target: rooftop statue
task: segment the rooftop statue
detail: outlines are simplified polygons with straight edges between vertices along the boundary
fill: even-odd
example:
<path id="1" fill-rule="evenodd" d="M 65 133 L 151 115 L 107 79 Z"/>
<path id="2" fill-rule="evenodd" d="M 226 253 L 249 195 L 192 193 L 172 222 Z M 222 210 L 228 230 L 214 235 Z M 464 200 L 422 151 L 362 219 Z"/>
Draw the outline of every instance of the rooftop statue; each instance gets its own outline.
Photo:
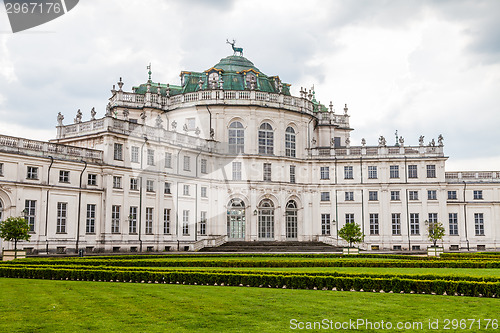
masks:
<path id="1" fill-rule="evenodd" d="M 60 111 L 57 116 L 58 126 L 63 126 L 63 123 L 64 117 L 61 113 Z"/>
<path id="2" fill-rule="evenodd" d="M 232 43 L 230 42 L 226 39 L 226 43 L 230 44 L 232 47 L 234 53 L 232 54 L 234 55 L 238 55 L 237 52 L 238 54 L 239 52 L 239 56 L 243 56 L 243 48 L 235 47 L 235 42 L 234 38 Z"/>
<path id="3" fill-rule="evenodd" d="M 384 136 L 380 136 L 379 141 L 379 146 L 386 146 L 386 140 Z"/>
<path id="4" fill-rule="evenodd" d="M 443 141 L 444 139 L 442 135 L 440 134 L 438 137 L 438 146 L 442 147 L 443 145 L 444 147 Z"/>

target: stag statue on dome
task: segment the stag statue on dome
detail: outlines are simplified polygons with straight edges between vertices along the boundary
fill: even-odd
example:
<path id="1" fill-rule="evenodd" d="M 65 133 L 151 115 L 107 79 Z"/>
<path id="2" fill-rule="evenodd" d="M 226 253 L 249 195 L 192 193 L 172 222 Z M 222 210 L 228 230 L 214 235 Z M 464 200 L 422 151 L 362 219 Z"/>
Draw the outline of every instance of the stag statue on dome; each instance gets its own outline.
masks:
<path id="1" fill-rule="evenodd" d="M 235 42 L 234 38 L 232 43 L 227 39 L 226 38 L 226 43 L 230 44 L 232 47 L 234 53 L 232 54 L 234 55 L 238 55 L 239 52 L 239 56 L 243 56 L 243 48 L 237 47 L 235 47 Z"/>

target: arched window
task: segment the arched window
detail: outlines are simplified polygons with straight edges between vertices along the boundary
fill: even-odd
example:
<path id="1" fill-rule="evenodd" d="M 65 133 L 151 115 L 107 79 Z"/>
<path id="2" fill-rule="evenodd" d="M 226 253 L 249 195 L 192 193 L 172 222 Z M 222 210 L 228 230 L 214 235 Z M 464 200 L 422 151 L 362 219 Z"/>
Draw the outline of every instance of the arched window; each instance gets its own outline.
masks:
<path id="1" fill-rule="evenodd" d="M 229 140 L 229 153 L 232 154 L 244 153 L 244 128 L 240 121 L 233 121 L 229 126 L 228 138 Z"/>
<path id="2" fill-rule="evenodd" d="M 227 216 L 227 231 L 228 239 L 237 240 L 241 240 L 245 238 L 245 207 L 244 202 L 240 199 L 233 199 L 228 203 Z"/>
<path id="3" fill-rule="evenodd" d="M 268 123 L 264 123 L 260 126 L 259 131 L 258 139 L 259 141 L 259 154 L 269 155 L 273 155 L 274 153 L 274 134 L 272 126 Z"/>
<path id="4" fill-rule="evenodd" d="M 250 72 L 246 74 L 245 78 L 246 84 L 246 88 L 249 89 L 254 90 L 256 87 L 256 81 L 257 83 L 256 75 L 253 73 Z"/>
<path id="5" fill-rule="evenodd" d="M 220 75 L 216 72 L 213 72 L 209 74 L 208 83 L 209 81 L 209 88 L 210 86 L 213 90 L 214 89 L 218 88 L 219 76 Z"/>
<path id="6" fill-rule="evenodd" d="M 296 139 L 295 130 L 291 127 L 287 127 L 285 134 L 285 155 L 288 157 L 296 157 Z"/>
<path id="7" fill-rule="evenodd" d="M 297 205 L 295 201 L 291 200 L 287 203 L 286 208 L 286 213 L 285 211 L 286 219 L 286 235 L 287 239 L 297 239 L 298 233 L 298 228 L 297 209 Z"/>
<path id="8" fill-rule="evenodd" d="M 274 240 L 274 206 L 272 201 L 268 199 L 263 199 L 260 203 L 258 207 L 258 235 L 260 239 L 270 240 Z"/>
<path id="9" fill-rule="evenodd" d="M 2 200 L 0 200 L 0 221 L 4 220 L 3 219 L 3 210 L 4 208 Z"/>

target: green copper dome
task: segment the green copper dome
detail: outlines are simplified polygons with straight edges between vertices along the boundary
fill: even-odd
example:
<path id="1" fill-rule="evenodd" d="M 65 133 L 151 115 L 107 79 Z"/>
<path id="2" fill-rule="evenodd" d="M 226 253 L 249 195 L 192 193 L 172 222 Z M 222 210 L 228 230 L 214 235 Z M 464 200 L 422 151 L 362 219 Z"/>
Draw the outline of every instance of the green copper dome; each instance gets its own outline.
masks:
<path id="1" fill-rule="evenodd" d="M 168 96 L 174 96 L 179 94 L 188 93 L 204 90 L 218 89 L 239 91 L 252 90 L 286 95 L 290 97 L 290 85 L 281 81 L 278 76 L 273 76 L 269 77 L 261 72 L 251 61 L 242 56 L 231 55 L 222 59 L 214 66 L 202 72 L 185 71 L 181 72 L 181 85 L 166 85 L 153 82 L 149 78 L 150 92 L 157 95 L 159 87 L 161 96 L 166 96 L 168 91 Z M 133 87 L 133 91 L 138 94 L 147 94 L 147 82 L 136 87 Z"/>
<path id="2" fill-rule="evenodd" d="M 232 55 L 222 59 L 216 65 L 212 66 L 217 69 L 221 69 L 227 72 L 240 72 L 246 70 L 252 69 L 256 71 L 256 72 L 260 72 L 260 70 L 254 66 L 253 62 L 242 56 L 238 56 Z"/>

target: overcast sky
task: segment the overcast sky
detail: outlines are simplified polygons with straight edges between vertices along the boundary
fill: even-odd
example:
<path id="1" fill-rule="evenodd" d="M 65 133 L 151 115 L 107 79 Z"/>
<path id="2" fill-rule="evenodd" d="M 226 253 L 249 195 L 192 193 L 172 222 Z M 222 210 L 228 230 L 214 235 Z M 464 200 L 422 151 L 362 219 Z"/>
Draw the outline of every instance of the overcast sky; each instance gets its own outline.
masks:
<path id="1" fill-rule="evenodd" d="M 396 128 L 405 139 L 405 145 L 418 145 L 418 137 L 424 134 L 426 143 L 441 134 L 445 137 L 445 155 L 450 156 L 446 170 L 500 170 L 500 0 L 458 0 L 427 1 L 417 0 L 295 1 L 257 0 L 248 1 L 160 0 L 84 0 L 65 15 L 51 22 L 23 32 L 12 34 L 4 6 L 0 7 L 0 133 L 43 140 L 54 138 L 57 112 L 64 113 L 66 124 L 73 119 L 78 108 L 84 113 L 84 120 L 89 119 L 92 106 L 103 116 L 113 83 L 123 76 L 126 90 L 147 80 L 147 64 L 151 62 L 154 82 L 178 84 L 181 70 L 204 71 L 233 52 L 225 40 L 234 38 L 247 56 L 266 75 L 279 75 L 282 80 L 292 84 L 292 94 L 297 95 L 301 87 L 315 87 L 317 99 L 325 105 L 332 101 L 337 112 L 342 112 L 344 102 L 348 104 L 352 128 L 351 145 L 359 145 L 362 138 L 366 138 L 368 145 L 376 145 L 383 134 L 392 145 Z"/>

